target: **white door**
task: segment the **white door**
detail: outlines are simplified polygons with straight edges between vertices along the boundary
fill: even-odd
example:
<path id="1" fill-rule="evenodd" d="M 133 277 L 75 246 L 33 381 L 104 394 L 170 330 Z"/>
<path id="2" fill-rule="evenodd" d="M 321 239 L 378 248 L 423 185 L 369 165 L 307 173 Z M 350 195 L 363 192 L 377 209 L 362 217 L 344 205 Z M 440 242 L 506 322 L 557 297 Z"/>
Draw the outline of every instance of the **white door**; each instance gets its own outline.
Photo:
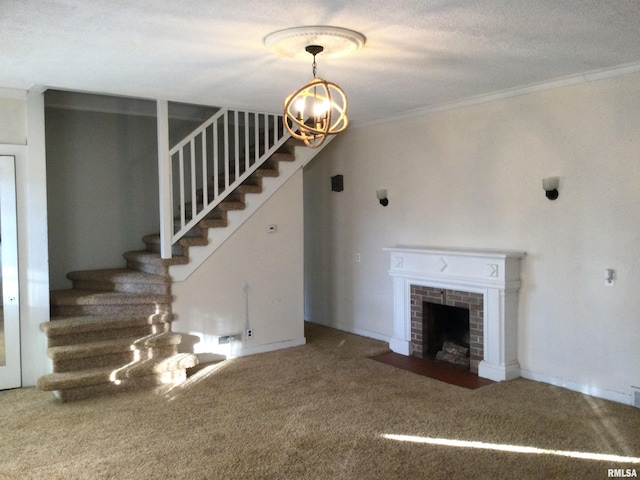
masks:
<path id="1" fill-rule="evenodd" d="M 20 342 L 18 267 L 17 219 L 16 202 L 15 157 L 8 155 L 0 155 L 0 284 L 1 288 L 0 305 L 0 389 L 21 387 Z"/>

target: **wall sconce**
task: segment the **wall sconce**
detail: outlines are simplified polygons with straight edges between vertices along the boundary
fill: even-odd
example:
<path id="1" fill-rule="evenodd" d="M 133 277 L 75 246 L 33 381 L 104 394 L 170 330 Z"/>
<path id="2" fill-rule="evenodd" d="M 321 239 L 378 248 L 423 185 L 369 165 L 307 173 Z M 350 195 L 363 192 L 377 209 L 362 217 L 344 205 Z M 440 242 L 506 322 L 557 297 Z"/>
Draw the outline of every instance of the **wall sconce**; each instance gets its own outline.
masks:
<path id="1" fill-rule="evenodd" d="M 343 175 L 336 175 L 331 177 L 331 191 L 336 192 L 341 192 L 344 190 L 343 181 Z"/>
<path id="2" fill-rule="evenodd" d="M 376 194 L 380 204 L 386 207 L 389 203 L 389 201 L 387 197 L 387 192 L 386 188 L 381 190 L 377 190 Z"/>
<path id="3" fill-rule="evenodd" d="M 559 194 L 558 190 L 559 182 L 559 177 L 550 177 L 542 180 L 543 188 L 546 193 L 546 197 L 550 200 L 556 200 Z"/>

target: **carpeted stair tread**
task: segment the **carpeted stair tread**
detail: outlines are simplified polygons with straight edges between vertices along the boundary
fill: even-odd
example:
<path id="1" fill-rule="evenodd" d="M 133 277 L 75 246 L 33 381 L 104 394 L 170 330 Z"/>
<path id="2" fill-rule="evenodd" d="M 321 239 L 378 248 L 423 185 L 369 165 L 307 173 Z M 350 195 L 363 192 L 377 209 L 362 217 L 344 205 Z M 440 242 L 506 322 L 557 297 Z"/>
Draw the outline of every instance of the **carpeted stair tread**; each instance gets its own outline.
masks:
<path id="1" fill-rule="evenodd" d="M 137 337 L 119 338 L 103 341 L 91 342 L 78 344 L 50 347 L 47 350 L 47 354 L 54 362 L 64 360 L 92 357 L 116 353 L 143 349 L 154 348 L 171 345 L 179 345 L 181 341 L 181 335 L 176 333 L 168 332 L 154 334 L 143 337 Z"/>
<path id="2" fill-rule="evenodd" d="M 256 170 L 252 175 L 260 178 L 261 177 L 278 177 L 279 175 L 279 171 L 277 167 L 274 168 L 263 167 L 256 169 Z"/>
<path id="3" fill-rule="evenodd" d="M 262 189 L 261 180 L 257 178 L 252 178 L 250 177 L 239 185 L 235 187 L 230 196 L 232 201 L 242 201 L 245 194 L 250 193 L 261 193 Z M 226 189 L 224 179 L 219 184 L 218 194 L 216 195 L 215 188 L 209 187 L 207 191 L 207 199 L 209 203 L 216 199 L 219 196 L 223 194 Z M 202 189 L 198 189 L 196 196 L 199 206 L 202 206 L 202 202 L 204 197 L 204 192 Z M 231 176 L 229 179 L 230 184 L 235 182 L 235 177 Z M 190 209 L 190 204 L 188 204 Z"/>
<path id="4" fill-rule="evenodd" d="M 197 365 L 197 357 L 192 354 L 177 354 L 172 356 L 163 358 L 131 363 L 118 368 L 108 367 L 93 368 L 75 372 L 64 372 L 47 374 L 39 378 L 37 382 L 37 388 L 46 391 L 65 390 L 103 384 L 116 384 L 123 379 L 137 377 L 148 377 L 153 375 L 158 381 L 154 384 L 162 384 L 162 374 L 174 371 L 182 371 Z"/>
<path id="5" fill-rule="evenodd" d="M 236 188 L 232 192 L 227 195 L 220 201 L 219 205 L 237 205 L 241 204 L 244 205 L 245 197 L 245 193 L 241 191 Z M 192 218 L 193 208 L 193 203 L 189 201 L 184 204 L 185 213 L 188 218 Z M 202 207 L 201 202 L 198 202 L 198 209 L 196 214 L 200 213 Z"/>
<path id="6" fill-rule="evenodd" d="M 86 369 L 82 371 L 74 372 L 69 372 L 53 373 L 42 376 L 37 380 L 37 388 L 46 391 L 63 390 L 104 383 L 109 383 L 111 374 L 115 370 L 111 367 L 102 367 L 100 368 Z"/>
<path id="7" fill-rule="evenodd" d="M 276 152 L 271 156 L 269 160 L 272 160 L 280 162 L 280 161 L 291 162 L 295 161 L 295 155 L 291 153 L 283 152 Z"/>
<path id="8" fill-rule="evenodd" d="M 58 290 L 51 291 L 50 298 L 50 302 L 52 306 L 87 305 L 124 305 L 147 304 L 166 304 L 172 302 L 172 296 L 167 294 L 145 294 L 114 292 L 107 292 L 92 290 L 70 289 Z"/>
<path id="9" fill-rule="evenodd" d="M 89 270 L 69 272 L 66 277 L 71 280 L 87 280 L 102 281 L 122 283 L 137 283 L 156 284 L 161 285 L 170 284 L 170 279 L 164 276 L 151 274 L 129 269 L 102 269 L 98 270 Z"/>
<path id="10" fill-rule="evenodd" d="M 177 242 L 180 246 L 206 246 L 208 243 L 208 239 L 200 234 L 201 235 L 197 235 L 184 237 Z M 146 245 L 157 246 L 159 247 L 161 240 L 160 234 L 151 234 L 143 237 L 143 241 Z"/>
<path id="11" fill-rule="evenodd" d="M 159 394 L 163 394 L 185 381 L 186 377 L 185 373 L 180 370 L 175 371 L 130 378 L 116 382 L 112 382 L 89 385 L 55 391 L 56 396 L 60 401 L 65 402 L 76 401 L 103 396 L 143 390 L 152 390 Z"/>
<path id="12" fill-rule="evenodd" d="M 126 328 L 164 323 L 170 323 L 173 319 L 173 315 L 169 313 L 163 312 L 158 314 L 137 316 L 125 315 L 90 315 L 80 316 L 52 317 L 50 322 L 40 323 L 40 330 L 50 337 L 112 329 L 117 329 Z"/>
<path id="13" fill-rule="evenodd" d="M 196 224 L 202 228 L 208 229 L 209 228 L 223 228 L 227 226 L 228 222 L 226 218 L 205 218 Z"/>
<path id="14" fill-rule="evenodd" d="M 227 213 L 226 211 L 215 208 L 187 232 L 188 238 L 194 237 L 199 238 L 208 238 L 207 228 L 225 227 L 228 225 L 227 218 Z M 174 227 L 177 231 L 182 228 L 180 219 L 174 219 Z"/>
<path id="15" fill-rule="evenodd" d="M 236 190 L 242 193 L 249 194 L 257 194 L 262 193 L 262 187 L 261 185 L 253 184 L 242 184 L 237 187 L 236 186 Z"/>
<path id="16" fill-rule="evenodd" d="M 70 272 L 67 276 L 68 279 L 72 280 L 74 289 L 143 294 L 170 294 L 171 282 L 168 276 L 158 275 L 130 269 L 103 269 L 101 270 L 91 270 Z"/>
<path id="17" fill-rule="evenodd" d="M 188 257 L 189 247 L 206 246 L 209 242 L 207 235 L 202 233 L 202 229 L 191 229 L 195 231 L 191 236 L 183 237 L 174 244 L 171 247 L 172 256 Z M 143 238 L 143 242 L 145 243 L 147 251 L 158 253 L 161 251 L 161 238 L 159 234 L 155 234 L 151 235 L 147 235 Z"/>
<path id="18" fill-rule="evenodd" d="M 238 201 L 223 201 L 214 208 L 224 211 L 239 210 L 244 210 L 246 206 L 244 202 Z"/>
<path id="19" fill-rule="evenodd" d="M 132 251 L 123 253 L 124 259 L 138 263 L 147 264 L 166 267 L 166 266 L 178 264 L 184 264 L 188 263 L 188 257 L 180 256 L 176 256 L 165 259 L 161 258 L 160 253 L 145 251 Z"/>
<path id="20" fill-rule="evenodd" d="M 305 144 L 303 140 L 291 136 L 290 138 L 286 140 L 285 144 L 280 148 L 288 149 L 286 150 L 292 149 L 298 146 L 305 146 Z"/>
<path id="21" fill-rule="evenodd" d="M 202 237 L 206 237 L 206 233 L 203 232 L 196 226 L 187 231 L 182 239 L 195 237 L 196 238 Z M 179 218 L 174 218 L 173 226 L 176 232 L 182 228 L 181 219 Z M 223 216 L 227 214 L 223 212 L 218 213 Z M 153 235 L 159 235 L 158 233 Z"/>
<path id="22" fill-rule="evenodd" d="M 117 379 L 121 380 L 126 378 L 142 376 L 161 373 L 178 370 L 184 370 L 195 367 L 198 363 L 197 355 L 185 353 L 180 353 L 164 358 L 154 358 L 136 362 L 118 370 L 114 376 Z"/>

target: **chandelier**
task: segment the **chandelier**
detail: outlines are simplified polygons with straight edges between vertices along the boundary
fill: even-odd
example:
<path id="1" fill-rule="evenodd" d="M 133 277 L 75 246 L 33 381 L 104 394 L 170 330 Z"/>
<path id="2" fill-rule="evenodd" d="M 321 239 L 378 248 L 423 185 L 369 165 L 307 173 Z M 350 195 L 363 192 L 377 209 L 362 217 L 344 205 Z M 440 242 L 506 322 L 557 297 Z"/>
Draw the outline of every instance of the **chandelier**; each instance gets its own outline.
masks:
<path id="1" fill-rule="evenodd" d="M 344 131 L 348 125 L 347 109 L 348 101 L 345 92 L 337 85 L 316 76 L 317 66 L 315 57 L 325 49 L 319 45 L 309 45 L 304 49 L 313 56 L 312 72 L 314 77 L 312 81 L 287 97 L 284 103 L 284 124 L 286 128 L 293 137 L 302 140 L 308 146 L 313 148 L 318 147 L 323 143 L 327 135 L 333 135 Z"/>
<path id="2" fill-rule="evenodd" d="M 278 55 L 294 58 L 305 57 L 307 53 L 313 56 L 312 72 L 313 80 L 287 97 L 284 102 L 284 113 L 283 122 L 286 129 L 293 137 L 301 140 L 308 146 L 313 148 L 321 146 L 327 136 L 343 132 L 348 127 L 347 109 L 347 96 L 339 86 L 316 76 L 316 55 L 323 52 L 323 58 L 331 58 L 340 57 L 354 52 L 362 47 L 367 39 L 361 33 L 341 27 L 316 25 L 290 28 L 270 33 L 263 40 L 265 46 Z"/>

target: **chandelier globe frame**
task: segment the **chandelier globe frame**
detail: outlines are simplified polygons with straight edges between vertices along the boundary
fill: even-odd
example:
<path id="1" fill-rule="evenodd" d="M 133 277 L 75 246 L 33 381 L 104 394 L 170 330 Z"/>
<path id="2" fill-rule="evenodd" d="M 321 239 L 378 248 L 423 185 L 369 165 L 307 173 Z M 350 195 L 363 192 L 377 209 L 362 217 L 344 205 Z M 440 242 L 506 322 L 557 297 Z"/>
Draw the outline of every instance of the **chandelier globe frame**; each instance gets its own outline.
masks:
<path id="1" fill-rule="evenodd" d="M 323 51 L 323 47 L 318 45 L 309 45 L 304 49 L 313 56 L 313 80 L 287 97 L 284 103 L 284 124 L 288 132 L 295 138 L 301 140 L 308 146 L 312 148 L 320 147 L 328 135 L 334 135 L 342 132 L 348 127 L 348 119 L 347 115 L 348 101 L 346 94 L 337 84 L 325 80 L 316 76 L 316 65 L 315 56 Z"/>

